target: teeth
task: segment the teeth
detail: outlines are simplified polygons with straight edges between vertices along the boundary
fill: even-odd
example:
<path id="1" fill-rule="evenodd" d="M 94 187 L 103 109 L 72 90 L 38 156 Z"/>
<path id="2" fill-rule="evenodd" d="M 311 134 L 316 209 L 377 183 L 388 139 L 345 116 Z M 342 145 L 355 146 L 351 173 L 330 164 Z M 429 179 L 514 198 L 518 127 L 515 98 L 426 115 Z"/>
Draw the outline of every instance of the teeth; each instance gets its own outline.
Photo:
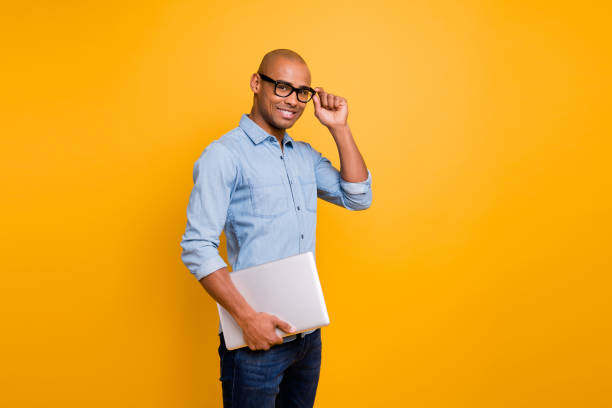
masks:
<path id="1" fill-rule="evenodd" d="M 280 108 L 276 108 L 280 111 L 281 111 L 283 116 L 287 117 L 291 117 L 295 115 L 295 112 L 292 112 L 288 110 Z"/>

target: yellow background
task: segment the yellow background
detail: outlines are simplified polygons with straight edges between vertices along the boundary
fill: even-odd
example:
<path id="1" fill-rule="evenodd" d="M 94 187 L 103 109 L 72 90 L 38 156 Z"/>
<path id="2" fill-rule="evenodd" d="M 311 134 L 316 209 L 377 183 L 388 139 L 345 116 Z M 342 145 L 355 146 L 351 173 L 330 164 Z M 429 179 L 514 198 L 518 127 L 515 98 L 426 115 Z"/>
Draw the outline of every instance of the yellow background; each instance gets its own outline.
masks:
<path id="1" fill-rule="evenodd" d="M 320 201 L 317 246 L 318 266 L 332 325 L 323 329 L 323 361 L 316 407 L 612 407 L 611 298 L 610 36 L 609 11 L 591 2 L 361 1 L 251 2 L 129 1 L 10 2 L 2 5 L 0 36 L 1 265 L 0 405 L 10 407 L 196 407 L 221 406 L 216 305 L 180 261 L 180 246 L 194 162 L 208 143 L 237 126 L 241 114 L 250 111 L 252 96 L 248 82 L 265 52 L 275 48 L 293 48 L 309 62 L 314 84 L 348 99 L 350 128 L 373 176 L 373 205 L 365 212 L 351 212 Z M 335 143 L 308 108 L 289 134 L 310 143 L 339 166 Z"/>

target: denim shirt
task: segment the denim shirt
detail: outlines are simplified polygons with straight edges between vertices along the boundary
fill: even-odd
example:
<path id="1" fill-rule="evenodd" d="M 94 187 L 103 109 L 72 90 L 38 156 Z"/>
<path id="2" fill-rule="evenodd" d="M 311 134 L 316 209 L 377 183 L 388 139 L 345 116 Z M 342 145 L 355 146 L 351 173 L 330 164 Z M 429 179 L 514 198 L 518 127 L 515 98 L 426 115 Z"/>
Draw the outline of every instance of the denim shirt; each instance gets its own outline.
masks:
<path id="1" fill-rule="evenodd" d="M 187 226 L 181 242 L 183 263 L 198 280 L 227 265 L 218 252 L 220 232 L 225 231 L 227 247 L 227 258 L 234 271 L 310 251 L 315 254 L 317 207 L 317 197 L 350 210 L 365 210 L 371 205 L 372 197 L 370 170 L 366 180 L 359 182 L 344 181 L 328 159 L 305 142 L 293 140 L 285 131 L 282 152 L 277 139 L 269 134 L 247 116 L 243 114 L 237 127 L 210 143 L 196 161 L 193 170 L 194 184 L 187 207 Z"/>

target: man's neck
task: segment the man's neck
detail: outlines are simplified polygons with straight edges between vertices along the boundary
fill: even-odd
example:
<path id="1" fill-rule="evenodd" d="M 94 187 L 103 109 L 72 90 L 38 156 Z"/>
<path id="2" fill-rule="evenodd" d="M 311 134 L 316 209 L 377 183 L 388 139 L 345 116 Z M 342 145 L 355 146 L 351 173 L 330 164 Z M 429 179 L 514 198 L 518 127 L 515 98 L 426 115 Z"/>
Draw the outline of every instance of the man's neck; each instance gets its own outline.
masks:
<path id="1" fill-rule="evenodd" d="M 261 116 L 255 114 L 252 112 L 247 115 L 250 119 L 258 125 L 264 130 L 271 135 L 275 137 L 279 140 L 283 140 L 285 129 L 279 129 L 273 128 L 266 123 Z"/>
<path id="2" fill-rule="evenodd" d="M 276 138 L 280 145 L 282 152 L 283 150 L 283 142 L 285 130 L 283 129 L 275 129 L 270 127 L 260 116 L 256 115 L 251 111 L 251 113 L 247 115 L 248 117 L 265 131 Z"/>

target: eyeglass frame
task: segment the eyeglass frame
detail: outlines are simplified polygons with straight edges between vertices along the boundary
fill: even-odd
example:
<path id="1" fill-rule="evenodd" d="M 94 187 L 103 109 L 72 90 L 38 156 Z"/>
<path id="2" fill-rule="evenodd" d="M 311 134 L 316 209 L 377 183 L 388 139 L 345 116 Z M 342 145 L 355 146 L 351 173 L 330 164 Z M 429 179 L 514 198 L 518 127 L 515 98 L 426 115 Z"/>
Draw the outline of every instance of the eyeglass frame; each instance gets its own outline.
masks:
<path id="1" fill-rule="evenodd" d="M 285 98 L 290 96 L 294 91 L 296 94 L 296 98 L 299 102 L 304 103 L 308 103 L 316 93 L 316 92 L 313 88 L 306 86 L 301 87 L 297 88 L 291 84 L 285 81 L 279 80 L 275 80 L 259 72 L 256 73 L 261 77 L 262 80 L 275 84 L 274 91 L 274 95 Z M 277 88 L 278 84 L 282 84 L 291 87 L 291 92 L 284 96 L 277 94 Z M 300 101 L 297 90 L 307 90 L 311 91 L 311 95 L 307 101 Z"/>

